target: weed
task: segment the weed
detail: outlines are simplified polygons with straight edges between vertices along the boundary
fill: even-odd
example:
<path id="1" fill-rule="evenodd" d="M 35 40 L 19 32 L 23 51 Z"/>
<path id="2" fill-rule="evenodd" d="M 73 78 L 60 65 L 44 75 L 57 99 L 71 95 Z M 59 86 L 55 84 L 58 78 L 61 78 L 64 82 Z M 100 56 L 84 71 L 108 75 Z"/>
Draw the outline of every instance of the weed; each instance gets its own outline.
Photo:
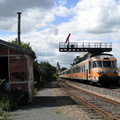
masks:
<path id="1" fill-rule="evenodd" d="M 10 99 L 11 99 L 9 95 L 7 93 L 2 91 L 1 93 L 0 91 L 0 97 L 1 95 L 0 102 L 0 108 L 1 110 L 5 110 L 8 111 L 11 106 Z"/>
<path id="2" fill-rule="evenodd" d="M 59 110 L 55 110 L 55 112 L 56 114 L 60 114 L 60 111 Z"/>
<path id="3" fill-rule="evenodd" d="M 0 110 L 0 120 L 12 120 L 8 112 L 7 112 Z"/>
<path id="4" fill-rule="evenodd" d="M 37 88 L 34 88 L 34 95 L 36 95 L 38 91 Z"/>

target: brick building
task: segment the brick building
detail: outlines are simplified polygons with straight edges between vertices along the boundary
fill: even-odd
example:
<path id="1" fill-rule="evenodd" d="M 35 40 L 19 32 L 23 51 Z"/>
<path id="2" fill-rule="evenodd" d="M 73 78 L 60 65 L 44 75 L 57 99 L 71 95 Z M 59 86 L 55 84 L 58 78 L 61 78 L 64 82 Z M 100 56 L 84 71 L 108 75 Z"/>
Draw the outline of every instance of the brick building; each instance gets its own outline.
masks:
<path id="1" fill-rule="evenodd" d="M 33 94 L 34 85 L 33 84 L 34 80 L 33 71 L 33 60 L 35 59 L 35 55 L 33 51 L 26 49 L 16 45 L 10 43 L 2 40 L 0 40 L 0 79 L 5 79 L 5 81 L 3 85 L 4 88 L 10 91 L 13 91 L 18 90 L 28 92 L 29 96 L 30 96 L 30 100 L 32 100 Z"/>

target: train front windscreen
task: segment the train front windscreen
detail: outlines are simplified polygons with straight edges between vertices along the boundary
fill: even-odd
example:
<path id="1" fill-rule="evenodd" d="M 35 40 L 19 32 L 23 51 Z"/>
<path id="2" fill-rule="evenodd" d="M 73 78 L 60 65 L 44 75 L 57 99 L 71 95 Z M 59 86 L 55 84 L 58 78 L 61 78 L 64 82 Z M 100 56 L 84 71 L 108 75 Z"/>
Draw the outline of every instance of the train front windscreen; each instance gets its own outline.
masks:
<path id="1" fill-rule="evenodd" d="M 93 68 L 117 68 L 117 62 L 115 61 L 93 61 Z"/>

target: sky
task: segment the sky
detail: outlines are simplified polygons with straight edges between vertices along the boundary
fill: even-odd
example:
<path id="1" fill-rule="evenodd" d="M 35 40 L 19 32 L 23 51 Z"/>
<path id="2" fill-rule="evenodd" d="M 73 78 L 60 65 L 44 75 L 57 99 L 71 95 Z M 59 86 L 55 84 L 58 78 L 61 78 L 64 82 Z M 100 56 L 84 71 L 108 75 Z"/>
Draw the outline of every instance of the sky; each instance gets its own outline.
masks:
<path id="1" fill-rule="evenodd" d="M 118 60 L 118 64 L 120 67 L 120 56 L 119 51 L 120 51 L 119 47 L 120 43 L 120 0 L 0 0 L 0 39 L 4 40 L 9 42 L 17 38 L 17 12 L 22 12 L 21 17 L 21 42 L 29 43 L 33 50 L 36 54 L 37 58 L 36 58 L 38 62 L 45 61 L 50 63 L 51 65 L 56 66 L 58 61 L 61 67 L 70 67 L 70 64 L 73 63 L 73 59 L 78 55 L 82 57 L 86 53 L 59 52 L 59 42 L 65 42 L 66 39 L 69 33 L 71 33 L 70 42 L 112 42 L 112 52 L 109 53 L 113 54 Z"/>

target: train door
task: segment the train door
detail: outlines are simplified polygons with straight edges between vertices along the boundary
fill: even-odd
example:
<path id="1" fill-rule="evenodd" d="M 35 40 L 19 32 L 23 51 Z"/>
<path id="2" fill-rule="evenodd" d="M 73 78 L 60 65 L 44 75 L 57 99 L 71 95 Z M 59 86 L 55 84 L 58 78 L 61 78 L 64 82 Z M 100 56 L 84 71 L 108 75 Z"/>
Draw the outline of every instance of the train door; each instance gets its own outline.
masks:
<path id="1" fill-rule="evenodd" d="M 89 61 L 89 64 L 88 67 L 89 65 L 88 69 L 88 73 L 90 76 L 91 72 L 91 65 L 92 67 L 91 63 L 92 65 L 91 61 Z"/>
<path id="2" fill-rule="evenodd" d="M 85 70 L 86 76 L 86 80 L 88 80 L 89 70 L 89 62 L 85 64 Z"/>

